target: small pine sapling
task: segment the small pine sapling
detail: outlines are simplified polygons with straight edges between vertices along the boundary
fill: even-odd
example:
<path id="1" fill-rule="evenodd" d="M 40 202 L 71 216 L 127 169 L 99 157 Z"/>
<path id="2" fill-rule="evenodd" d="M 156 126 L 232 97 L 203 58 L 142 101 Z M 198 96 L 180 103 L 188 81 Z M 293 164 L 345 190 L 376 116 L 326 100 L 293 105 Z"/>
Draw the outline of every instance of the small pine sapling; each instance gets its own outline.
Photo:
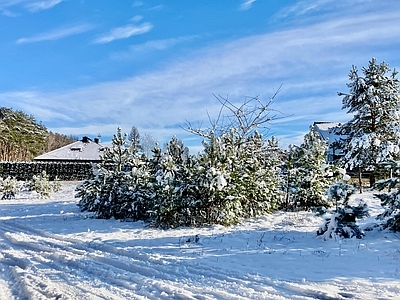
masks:
<path id="1" fill-rule="evenodd" d="M 11 199 L 15 198 L 16 194 L 20 191 L 20 186 L 15 178 L 9 177 L 8 177 L 5 179 L 0 178 L 0 192 L 4 193 L 3 194 L 1 199 L 3 200 L 6 199 Z"/>
<path id="2" fill-rule="evenodd" d="M 42 198 L 50 198 L 51 193 L 59 191 L 61 187 L 60 183 L 57 181 L 51 182 L 49 179 L 49 175 L 44 171 L 38 175 L 34 175 L 31 180 L 26 183 L 26 187 L 28 191 L 32 191 L 37 192 L 40 196 Z"/>
<path id="3" fill-rule="evenodd" d="M 334 237 L 334 235 L 345 238 L 350 238 L 354 237 L 358 238 L 362 238 L 364 234 L 360 229 L 356 223 L 356 219 L 359 219 L 368 216 L 368 208 L 365 202 L 360 202 L 356 207 L 349 204 L 350 196 L 356 192 L 356 186 L 340 181 L 330 186 L 327 192 L 329 201 L 330 200 L 335 208 L 331 213 L 331 216 L 327 217 L 324 222 L 317 231 L 317 235 L 323 235 L 325 239 Z M 344 175 L 344 179 L 348 179 L 348 176 Z"/>

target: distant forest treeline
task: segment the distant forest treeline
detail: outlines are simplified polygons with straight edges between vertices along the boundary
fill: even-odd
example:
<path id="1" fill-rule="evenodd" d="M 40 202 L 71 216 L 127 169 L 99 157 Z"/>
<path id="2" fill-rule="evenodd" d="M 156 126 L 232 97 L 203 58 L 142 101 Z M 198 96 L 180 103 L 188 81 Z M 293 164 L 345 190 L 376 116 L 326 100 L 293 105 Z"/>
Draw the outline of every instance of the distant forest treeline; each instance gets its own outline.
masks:
<path id="1" fill-rule="evenodd" d="M 33 115 L 28 115 L 21 111 L 15 111 L 11 108 L 0 107 L 0 161 L 29 161 L 39 155 L 61 147 L 79 139 L 73 136 L 69 136 L 49 131 L 47 129 L 42 123 L 38 123 Z"/>

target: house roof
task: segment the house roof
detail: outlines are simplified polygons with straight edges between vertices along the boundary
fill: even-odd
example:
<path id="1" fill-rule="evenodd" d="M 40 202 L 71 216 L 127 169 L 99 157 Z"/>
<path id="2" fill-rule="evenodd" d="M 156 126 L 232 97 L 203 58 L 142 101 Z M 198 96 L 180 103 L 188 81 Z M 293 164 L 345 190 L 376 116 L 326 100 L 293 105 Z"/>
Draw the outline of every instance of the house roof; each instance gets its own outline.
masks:
<path id="1" fill-rule="evenodd" d="M 338 142 L 342 139 L 346 137 L 346 136 L 342 131 L 342 127 L 343 123 L 335 122 L 314 122 L 313 127 L 318 131 L 320 135 L 323 140 L 327 141 L 328 145 L 328 151 L 327 149 L 328 154 L 334 154 L 338 155 L 343 154 L 342 150 L 337 148 L 337 145 L 336 145 L 332 143 Z"/>
<path id="2" fill-rule="evenodd" d="M 52 151 L 41 155 L 34 158 L 35 161 L 83 161 L 87 162 L 92 161 L 101 161 L 101 156 L 105 148 L 105 147 L 96 141 L 92 141 L 89 137 L 83 137 L 83 139 L 62 147 L 58 149 Z"/>
<path id="3" fill-rule="evenodd" d="M 338 139 L 338 138 L 340 134 L 340 128 L 342 125 L 342 123 L 334 122 L 314 122 L 313 126 L 319 133 L 324 140 L 328 141 L 329 144 Z"/>

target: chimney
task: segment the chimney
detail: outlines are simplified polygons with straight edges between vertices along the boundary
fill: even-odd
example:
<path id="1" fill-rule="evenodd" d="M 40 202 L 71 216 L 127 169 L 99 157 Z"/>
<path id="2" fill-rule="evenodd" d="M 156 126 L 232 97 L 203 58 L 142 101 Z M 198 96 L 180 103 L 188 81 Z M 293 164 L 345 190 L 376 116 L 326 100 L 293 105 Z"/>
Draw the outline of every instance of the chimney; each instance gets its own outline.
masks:
<path id="1" fill-rule="evenodd" d="M 81 141 L 84 143 L 88 143 L 92 140 L 86 136 L 84 136 Z"/>

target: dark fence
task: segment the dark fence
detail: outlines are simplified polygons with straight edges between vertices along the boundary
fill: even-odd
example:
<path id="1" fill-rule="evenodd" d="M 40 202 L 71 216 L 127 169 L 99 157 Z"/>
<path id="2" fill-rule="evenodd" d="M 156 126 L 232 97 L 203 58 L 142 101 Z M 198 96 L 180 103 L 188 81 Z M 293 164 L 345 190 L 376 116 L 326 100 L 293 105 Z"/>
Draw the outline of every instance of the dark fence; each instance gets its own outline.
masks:
<path id="1" fill-rule="evenodd" d="M 29 180 L 35 175 L 37 175 L 45 171 L 49 176 L 50 180 L 58 179 L 64 181 L 83 180 L 91 178 L 92 172 L 92 163 L 88 162 L 0 162 L 0 176 L 4 179 L 10 176 L 22 181 Z"/>

